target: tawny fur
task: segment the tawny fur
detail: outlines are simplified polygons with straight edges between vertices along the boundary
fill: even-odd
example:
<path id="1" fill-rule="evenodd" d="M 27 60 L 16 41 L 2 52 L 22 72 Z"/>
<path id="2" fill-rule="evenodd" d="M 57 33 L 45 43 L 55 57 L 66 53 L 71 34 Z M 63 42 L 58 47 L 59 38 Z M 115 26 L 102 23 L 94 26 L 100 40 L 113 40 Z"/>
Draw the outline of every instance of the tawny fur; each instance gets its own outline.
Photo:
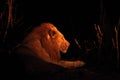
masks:
<path id="1" fill-rule="evenodd" d="M 70 44 L 65 38 L 63 34 L 51 23 L 42 23 L 41 25 L 34 28 L 27 36 L 23 41 L 23 44 L 29 48 L 33 51 L 34 51 L 35 54 L 39 56 L 39 58 L 40 58 L 45 61 L 48 62 L 61 66 L 65 68 L 74 68 L 83 66 L 85 63 L 82 61 L 76 60 L 78 61 L 69 61 L 61 60 L 60 53 L 61 52 L 66 53 L 68 49 Z"/>

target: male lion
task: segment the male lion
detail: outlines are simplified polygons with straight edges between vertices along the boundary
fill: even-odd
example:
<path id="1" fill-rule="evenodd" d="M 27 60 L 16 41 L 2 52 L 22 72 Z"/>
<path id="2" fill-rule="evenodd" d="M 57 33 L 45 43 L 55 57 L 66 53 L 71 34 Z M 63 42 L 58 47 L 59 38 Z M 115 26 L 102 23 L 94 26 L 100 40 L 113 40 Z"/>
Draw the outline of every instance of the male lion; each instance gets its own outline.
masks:
<path id="1" fill-rule="evenodd" d="M 64 37 L 64 35 L 51 23 L 42 23 L 41 25 L 36 27 L 29 33 L 25 39 L 24 39 L 22 44 L 34 52 L 34 54 L 38 56 L 41 59 L 47 62 L 61 66 L 65 68 L 75 68 L 83 66 L 85 64 L 84 62 L 79 60 L 73 61 L 69 61 L 61 60 L 60 53 L 60 52 L 65 53 L 66 53 L 68 48 L 70 44 Z"/>

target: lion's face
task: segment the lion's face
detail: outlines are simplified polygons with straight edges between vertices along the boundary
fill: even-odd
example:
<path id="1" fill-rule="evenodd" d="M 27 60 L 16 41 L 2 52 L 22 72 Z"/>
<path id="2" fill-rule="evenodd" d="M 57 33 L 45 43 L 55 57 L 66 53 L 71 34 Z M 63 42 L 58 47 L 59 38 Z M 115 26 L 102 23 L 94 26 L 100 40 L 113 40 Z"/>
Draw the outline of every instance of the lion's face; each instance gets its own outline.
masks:
<path id="1" fill-rule="evenodd" d="M 63 34 L 56 28 L 54 28 L 51 30 L 52 31 L 50 32 L 55 34 L 51 36 L 51 41 L 53 38 L 53 40 L 56 44 L 58 47 L 60 52 L 65 53 L 66 53 L 68 48 L 70 44 L 65 38 Z M 49 32 L 49 34 L 50 34 L 50 33 Z"/>
<path id="2" fill-rule="evenodd" d="M 47 31 L 44 39 L 42 43 L 46 42 L 43 46 L 45 45 L 49 47 L 51 49 L 56 51 L 56 50 L 63 53 L 66 53 L 70 44 L 65 38 L 64 36 L 53 24 L 44 24 L 43 28 L 44 27 L 45 29 L 45 25 L 46 25 L 48 30 Z"/>
<path id="3" fill-rule="evenodd" d="M 62 33 L 60 33 L 57 29 L 55 30 L 56 34 L 55 35 L 56 37 L 52 39 L 55 39 L 58 46 L 59 46 L 59 50 L 64 53 L 66 53 L 68 48 L 70 44 L 65 38 Z"/>

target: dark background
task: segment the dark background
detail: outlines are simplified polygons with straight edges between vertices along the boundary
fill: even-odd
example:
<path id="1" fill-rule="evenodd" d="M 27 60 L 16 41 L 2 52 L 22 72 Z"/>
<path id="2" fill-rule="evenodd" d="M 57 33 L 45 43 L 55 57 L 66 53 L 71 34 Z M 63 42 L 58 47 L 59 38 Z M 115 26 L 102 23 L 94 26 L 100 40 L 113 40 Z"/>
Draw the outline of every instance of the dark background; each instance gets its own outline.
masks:
<path id="1" fill-rule="evenodd" d="M 119 72 L 119 70 L 116 65 L 117 65 L 117 60 L 116 49 L 112 47 L 114 46 L 109 45 L 111 40 L 111 36 L 115 36 L 114 27 L 119 25 L 118 24 L 118 23 L 120 15 L 120 9 L 119 2 L 114 0 L 113 1 L 97 0 L 83 0 L 77 1 L 79 0 L 63 1 L 59 0 L 54 1 L 50 0 L 49 1 L 45 0 L 23 0 L 25 1 L 19 0 L 14 0 L 13 3 L 12 14 L 12 18 L 11 25 L 10 23 L 8 29 L 6 28 L 7 24 L 8 7 L 7 0 L 1 0 L 0 3 L 0 14 L 1 12 L 0 19 L 0 49 L 1 53 L 5 52 L 10 51 L 18 44 L 20 43 L 31 28 L 36 26 L 43 22 L 50 22 L 54 24 L 64 35 L 67 40 L 71 43 L 71 45 L 66 55 L 63 55 L 63 58 L 74 59 L 81 59 L 87 62 L 86 68 L 87 68 L 94 71 L 103 72 L 101 73 L 108 72 Z M 95 48 L 93 50 L 87 51 L 86 50 L 85 45 L 86 45 L 95 41 L 97 42 L 96 32 L 94 28 L 94 24 L 100 25 L 103 33 L 105 33 L 104 39 L 103 42 L 107 44 L 106 45 L 101 48 L 103 49 Z M 77 39 L 80 44 L 82 48 L 78 48 L 78 46 L 75 42 L 75 38 Z M 8 32 L 5 38 L 3 38 L 6 31 Z M 86 44 L 84 42 L 85 40 L 89 41 L 91 41 Z M 92 48 L 90 44 L 90 49 Z M 6 55 L 3 56 L 6 57 Z"/>

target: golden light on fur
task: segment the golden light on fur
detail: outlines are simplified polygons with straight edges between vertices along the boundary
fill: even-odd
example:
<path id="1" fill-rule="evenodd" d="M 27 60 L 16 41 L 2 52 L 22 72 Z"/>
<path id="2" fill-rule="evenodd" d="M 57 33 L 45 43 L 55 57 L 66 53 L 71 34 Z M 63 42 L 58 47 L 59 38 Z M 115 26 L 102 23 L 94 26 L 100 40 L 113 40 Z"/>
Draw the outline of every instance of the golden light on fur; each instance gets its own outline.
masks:
<path id="1" fill-rule="evenodd" d="M 34 28 L 27 36 L 23 41 L 23 44 L 29 48 L 33 51 L 34 51 L 35 55 L 36 55 L 43 60 L 47 62 L 49 62 L 63 67 L 68 68 L 74 68 L 83 66 L 85 63 L 82 61 L 76 60 L 78 61 L 67 61 L 61 60 L 60 52 L 65 53 L 66 53 L 70 45 L 70 44 L 65 38 L 63 34 L 58 30 L 56 26 L 55 26 L 51 23 L 42 23 L 41 25 Z"/>

